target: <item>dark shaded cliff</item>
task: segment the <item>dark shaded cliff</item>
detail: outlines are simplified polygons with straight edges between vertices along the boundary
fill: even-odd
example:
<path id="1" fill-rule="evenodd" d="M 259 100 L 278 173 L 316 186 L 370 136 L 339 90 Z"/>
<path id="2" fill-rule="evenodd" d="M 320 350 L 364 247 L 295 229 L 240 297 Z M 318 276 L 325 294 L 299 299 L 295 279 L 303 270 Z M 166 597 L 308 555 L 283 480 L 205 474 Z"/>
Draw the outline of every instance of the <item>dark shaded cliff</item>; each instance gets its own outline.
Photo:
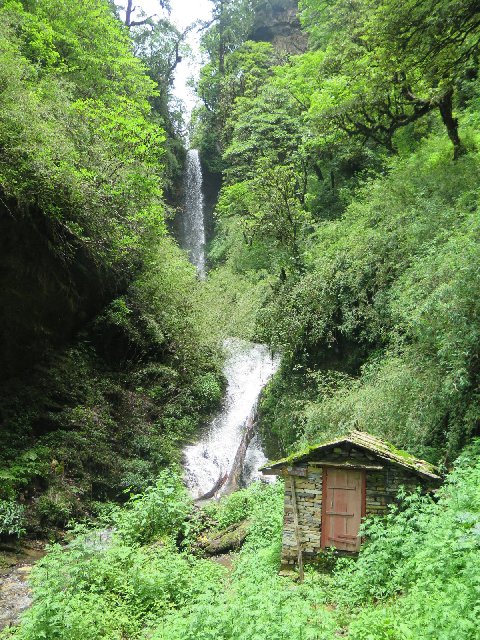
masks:
<path id="1" fill-rule="evenodd" d="M 3 197 L 0 201 L 0 379 L 4 380 L 28 370 L 51 349 L 63 346 L 71 340 L 78 329 L 95 315 L 112 296 L 119 283 L 113 284 L 112 277 L 94 261 L 87 251 L 66 234 L 58 224 L 32 208 L 22 211 L 14 201 L 6 202 Z"/>

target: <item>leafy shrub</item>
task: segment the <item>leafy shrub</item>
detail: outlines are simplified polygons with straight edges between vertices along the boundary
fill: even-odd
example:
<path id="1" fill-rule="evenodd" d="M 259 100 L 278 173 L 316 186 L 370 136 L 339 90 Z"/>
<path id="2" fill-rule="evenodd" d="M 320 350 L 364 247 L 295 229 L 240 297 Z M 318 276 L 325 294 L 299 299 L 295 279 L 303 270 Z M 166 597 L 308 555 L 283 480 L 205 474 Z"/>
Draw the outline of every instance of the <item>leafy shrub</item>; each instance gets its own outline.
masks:
<path id="1" fill-rule="evenodd" d="M 25 487 L 36 478 L 40 477 L 43 478 L 49 473 L 50 469 L 51 452 L 49 448 L 44 446 L 37 446 L 28 449 L 16 457 L 14 461 L 4 464 L 3 468 L 0 468 L 0 498 L 7 498 L 15 496 L 19 490 Z"/>
<path id="2" fill-rule="evenodd" d="M 48 488 L 48 490 L 39 497 L 36 503 L 35 508 L 43 527 L 65 527 L 78 508 L 76 496 L 69 488 L 54 485 Z"/>
<path id="3" fill-rule="evenodd" d="M 146 489 L 145 493 L 132 496 L 123 511 L 119 512 L 116 524 L 120 538 L 129 544 L 145 544 L 156 538 L 176 536 L 181 530 L 186 519 L 192 508 L 191 500 L 179 476 L 167 469 L 161 473 L 155 485 Z"/>
<path id="4" fill-rule="evenodd" d="M 213 501 L 205 506 L 202 511 L 212 518 L 217 524 L 219 529 L 224 529 L 233 524 L 238 523 L 245 519 L 250 515 L 251 509 L 251 489 L 237 491 L 230 495 L 222 498 L 218 503 Z"/>
<path id="5" fill-rule="evenodd" d="M 480 578 L 478 574 L 480 555 L 480 440 L 463 452 L 436 501 L 416 495 L 406 499 L 406 510 L 391 513 L 385 521 L 372 521 L 365 527 L 370 539 L 356 562 L 339 569 L 336 578 L 336 586 L 332 594 L 333 600 L 349 608 L 352 619 L 349 629 L 349 637 L 353 640 L 366 640 L 373 637 L 388 640 L 439 640 L 473 640 L 478 637 L 478 627 Z"/>
<path id="6" fill-rule="evenodd" d="M 250 640 L 283 640 L 288 637 L 297 640 L 329 640 L 334 637 L 335 623 L 328 611 L 318 604 L 325 599 L 321 594 L 323 587 L 312 583 L 298 586 L 278 576 L 278 568 L 283 508 L 283 484 L 279 482 L 269 485 L 260 483 L 228 497 L 220 503 L 219 516 L 223 523 L 249 516 L 251 525 L 247 539 L 235 563 L 231 579 L 224 589 L 216 593 L 206 591 L 201 599 L 194 603 L 187 603 L 180 612 L 172 612 L 156 630 L 152 637 L 156 640 Z"/>
<path id="7" fill-rule="evenodd" d="M 179 554 L 170 543 L 141 548 L 129 546 L 117 537 L 107 546 L 94 531 L 78 536 L 66 549 L 58 545 L 52 545 L 46 558 L 38 563 L 32 575 L 32 581 L 37 601 L 26 614 L 22 624 L 15 636 L 24 640 L 43 638 L 47 640 L 62 640 L 67 637 L 72 640 L 117 640 L 140 637 L 142 630 L 154 620 L 160 619 L 173 609 L 194 601 L 207 589 L 217 590 L 221 587 L 222 568 L 209 562 Z"/>
<path id="8" fill-rule="evenodd" d="M 156 479 L 154 470 L 150 461 L 139 458 L 128 461 L 125 466 L 125 470 L 120 480 L 120 484 L 125 490 L 129 490 L 133 493 L 141 492 L 144 488 L 154 484 Z"/>
<path id="9" fill-rule="evenodd" d="M 25 507 L 13 501 L 0 499 L 0 536 L 15 536 L 19 537 L 26 533 L 25 528 Z"/>
<path id="10" fill-rule="evenodd" d="M 197 378 L 192 390 L 193 394 L 200 402 L 202 406 L 213 408 L 217 406 L 221 399 L 222 395 L 222 390 L 217 377 L 213 373 L 209 372 Z"/>

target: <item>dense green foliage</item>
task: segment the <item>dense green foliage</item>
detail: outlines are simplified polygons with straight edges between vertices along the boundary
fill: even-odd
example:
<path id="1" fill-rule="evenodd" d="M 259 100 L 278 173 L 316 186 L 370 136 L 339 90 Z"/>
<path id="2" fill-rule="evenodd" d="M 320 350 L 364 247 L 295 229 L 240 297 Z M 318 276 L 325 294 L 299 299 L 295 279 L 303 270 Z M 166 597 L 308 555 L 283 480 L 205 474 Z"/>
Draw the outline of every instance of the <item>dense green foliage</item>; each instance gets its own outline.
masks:
<path id="1" fill-rule="evenodd" d="M 110 263 L 118 261 L 144 241 L 144 235 L 149 228 L 157 228 L 163 217 L 160 186 L 163 131 L 150 120 L 148 98 L 154 94 L 154 85 L 147 77 L 141 64 L 132 54 L 128 38 L 105 2 L 64 3 L 46 0 L 35 4 L 34 12 L 25 10 L 19 2 L 2 2 L 1 128 L 0 141 L 2 152 L 0 175 L 3 197 L 14 198 L 23 208 L 36 207 L 55 221 L 61 240 L 56 248 L 65 254 L 75 238 L 88 245 L 89 250 Z"/>
<path id="2" fill-rule="evenodd" d="M 475 568 L 480 558 L 479 516 L 480 510 L 478 487 L 479 481 L 479 449 L 477 441 L 475 446 L 468 448 L 457 461 L 455 471 L 448 477 L 437 501 L 417 496 L 405 497 L 404 508 L 397 513 L 391 513 L 383 523 L 373 520 L 364 527 L 370 542 L 356 564 L 351 562 L 336 570 L 334 593 L 335 601 L 351 610 L 361 604 L 364 608 L 354 614 L 349 626 L 349 637 L 361 640 L 373 637 L 380 640 L 392 638 L 404 639 L 415 638 L 475 638 L 477 632 L 479 575 Z"/>
<path id="3" fill-rule="evenodd" d="M 97 531 L 87 531 L 77 537 L 65 548 L 56 544 L 34 570 L 33 582 L 37 600 L 12 637 L 26 640 L 70 638 L 74 640 L 153 638 L 164 640 L 249 640 L 253 638 L 260 640 L 331 640 L 339 635 L 356 640 L 402 640 L 475 639 L 477 635 L 480 544 L 480 508 L 478 488 L 480 483 L 479 442 L 465 451 L 436 500 L 415 494 L 402 496 L 399 504 L 384 521 L 372 519 L 363 526 L 368 541 L 358 560 L 326 560 L 335 566 L 332 574 L 323 567 L 309 567 L 303 585 L 277 575 L 281 533 L 283 484 L 254 485 L 200 511 L 193 509 L 178 479 L 163 473 L 155 487 L 131 500 L 114 518 L 116 528 L 110 543 Z M 231 557 L 233 568 L 230 572 L 213 560 L 200 558 L 192 543 L 200 532 L 227 526 L 246 518 L 251 522 L 246 543 L 239 553 Z"/>
<path id="4" fill-rule="evenodd" d="M 222 176 L 207 282 L 201 282 L 167 232 L 168 211 L 178 193 L 182 168 L 181 117 L 171 106 L 171 81 L 185 38 L 163 17 L 125 26 L 108 0 L 0 0 L 0 229 L 7 239 L 0 274 L 5 287 L 0 312 L 0 338 L 10 334 L 15 347 L 1 355 L 7 371 L 0 395 L 0 537 L 12 540 L 27 533 L 46 536 L 74 521 L 62 545 L 54 544 L 32 573 L 34 602 L 18 627 L 0 633 L 1 638 L 60 640 L 332 640 L 339 635 L 354 640 L 474 640 L 478 637 L 480 536 L 480 444 L 474 439 L 480 424 L 479 192 L 480 92 L 478 76 L 479 12 L 475 1 L 302 0 L 300 9 L 310 48 L 293 56 L 276 50 L 271 43 L 249 41 L 257 4 L 248 0 L 213 0 L 213 22 L 205 26 L 202 44 L 209 57 L 197 88 L 204 105 L 195 113 L 191 132 L 209 176 Z M 219 341 L 229 335 L 261 340 L 282 353 L 282 366 L 261 400 L 261 426 L 267 445 L 287 451 L 358 427 L 451 469 L 444 487 L 434 496 L 400 494 L 397 506 L 384 518 L 367 520 L 362 527 L 366 542 L 356 561 L 327 553 L 307 569 L 304 584 L 278 574 L 283 505 L 283 483 L 257 484 L 201 509 L 193 504 L 179 476 L 180 449 L 222 400 Z M 201 540 L 240 523 L 249 530 L 242 549 L 223 558 L 206 559 Z M 32 237 L 27 250 L 40 248 L 35 281 L 15 243 Z M 25 282 L 39 289 L 31 298 Z"/>
<path id="5" fill-rule="evenodd" d="M 206 100 L 208 110 L 222 115 L 221 145 L 215 152 L 205 146 L 206 163 L 223 165 L 224 181 L 216 209 L 217 233 L 209 257 L 225 279 L 249 283 L 258 305 L 252 335 L 280 350 L 284 356 L 282 367 L 262 402 L 263 427 L 267 440 L 274 432 L 284 451 L 358 427 L 377 434 L 436 462 L 453 458 L 479 425 L 478 278 L 478 136 L 475 131 L 478 114 L 477 46 L 479 37 L 479 13 L 471 3 L 437 3 L 357 2 L 305 0 L 301 17 L 310 37 L 309 51 L 283 59 L 264 43 L 244 42 L 225 58 L 223 70 L 206 70 L 201 80 L 204 96 L 219 86 L 230 99 L 215 108 Z M 447 14 L 451 30 L 443 29 Z"/>
<path id="6" fill-rule="evenodd" d="M 172 116 L 167 111 L 170 87 L 169 54 L 176 31 L 165 23 L 130 34 L 105 0 L 19 2 L 8 0 L 0 3 L 0 181 L 1 227 L 6 239 L 2 249 L 2 303 L 6 310 L 1 316 L 3 385 L 0 397 L 0 497 L 2 509 L 1 536 L 28 531 L 43 535 L 52 527 L 64 527 L 68 520 L 99 509 L 98 500 L 121 499 L 129 488 L 139 491 L 154 482 L 160 470 L 179 457 L 180 446 L 220 401 L 222 386 L 217 342 L 209 334 L 194 269 L 167 235 L 163 183 L 173 192 L 171 181 L 180 171 L 181 155 Z M 37 275 L 21 260 L 33 260 L 16 242 L 27 242 L 35 254 Z M 15 498 L 29 506 L 15 509 Z"/>
<path id="7" fill-rule="evenodd" d="M 0 500 L 0 534 L 11 536 L 13 535 L 20 536 L 25 533 L 24 523 L 25 521 L 25 508 L 12 500 Z"/>
<path id="8" fill-rule="evenodd" d="M 1 497 L 11 497 L 19 493 L 28 501 L 33 500 L 33 508 L 28 511 L 30 527 L 41 531 L 51 526 L 63 526 L 72 517 L 78 517 L 87 509 L 97 509 L 97 500 L 119 498 L 128 487 L 138 491 L 154 481 L 160 469 L 179 457 L 179 444 L 193 435 L 198 425 L 218 404 L 222 391 L 218 370 L 220 363 L 215 344 L 204 339 L 201 307 L 193 303 L 197 285 L 193 270 L 170 240 L 164 239 L 149 259 L 148 269 L 131 284 L 125 295 L 112 301 L 87 329 L 76 346 L 55 355 L 19 389 L 18 381 L 14 380 L 6 386 L 1 407 L 8 430 L 2 433 Z"/>
<path id="9" fill-rule="evenodd" d="M 479 285 L 475 264 L 478 260 L 477 190 L 478 156 L 473 152 L 452 166 L 449 147 L 433 138 L 412 156 L 395 162 L 388 176 L 368 182 L 339 221 L 321 224 L 304 255 L 307 273 L 291 278 L 263 316 L 263 330 L 277 343 L 290 351 L 291 370 L 283 369 L 297 387 L 303 387 L 304 404 L 300 402 L 297 425 L 309 440 L 330 432 L 336 434 L 357 425 L 425 455 L 445 450 L 456 451 L 476 428 L 478 417 L 477 338 L 479 329 L 475 293 Z M 274 421 L 284 421 L 283 411 L 272 408 Z"/>

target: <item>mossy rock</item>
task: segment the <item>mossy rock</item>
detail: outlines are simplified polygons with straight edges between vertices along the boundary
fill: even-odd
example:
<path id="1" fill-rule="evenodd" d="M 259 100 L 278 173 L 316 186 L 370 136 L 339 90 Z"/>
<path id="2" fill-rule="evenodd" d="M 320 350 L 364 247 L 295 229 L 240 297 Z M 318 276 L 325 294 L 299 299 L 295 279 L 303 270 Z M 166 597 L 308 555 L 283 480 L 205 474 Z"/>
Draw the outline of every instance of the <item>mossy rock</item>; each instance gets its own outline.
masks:
<path id="1" fill-rule="evenodd" d="M 199 542 L 200 547 L 207 555 L 217 555 L 236 550 L 241 547 L 247 535 L 250 525 L 249 520 L 245 520 L 239 523 L 236 523 L 221 531 L 213 532 L 203 535 Z"/>

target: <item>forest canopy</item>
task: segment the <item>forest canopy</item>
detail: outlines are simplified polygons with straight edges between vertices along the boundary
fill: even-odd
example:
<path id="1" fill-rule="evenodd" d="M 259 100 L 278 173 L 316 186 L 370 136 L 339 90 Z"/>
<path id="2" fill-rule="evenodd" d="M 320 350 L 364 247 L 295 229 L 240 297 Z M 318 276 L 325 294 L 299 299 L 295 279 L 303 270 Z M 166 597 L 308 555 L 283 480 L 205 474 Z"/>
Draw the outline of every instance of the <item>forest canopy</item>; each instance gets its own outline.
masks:
<path id="1" fill-rule="evenodd" d="M 478 53 L 480 15 L 474 2 L 357 2 L 305 0 L 300 4 L 300 20 L 310 39 L 304 52 L 279 50 L 262 42 L 231 43 L 235 50 L 226 55 L 223 67 L 212 61 L 201 77 L 202 96 L 215 95 L 215 108 L 209 96 L 198 114 L 198 134 L 205 163 L 212 171 L 222 171 L 224 179 L 216 210 L 218 227 L 210 256 L 218 267 L 249 278 L 255 291 L 267 277 L 272 286 L 257 314 L 255 335 L 283 352 L 283 366 L 262 402 L 265 430 L 276 432 L 286 450 L 326 434 L 335 435 L 356 427 L 380 434 L 435 461 L 455 454 L 478 428 L 478 326 L 475 307 L 478 198 Z"/>

